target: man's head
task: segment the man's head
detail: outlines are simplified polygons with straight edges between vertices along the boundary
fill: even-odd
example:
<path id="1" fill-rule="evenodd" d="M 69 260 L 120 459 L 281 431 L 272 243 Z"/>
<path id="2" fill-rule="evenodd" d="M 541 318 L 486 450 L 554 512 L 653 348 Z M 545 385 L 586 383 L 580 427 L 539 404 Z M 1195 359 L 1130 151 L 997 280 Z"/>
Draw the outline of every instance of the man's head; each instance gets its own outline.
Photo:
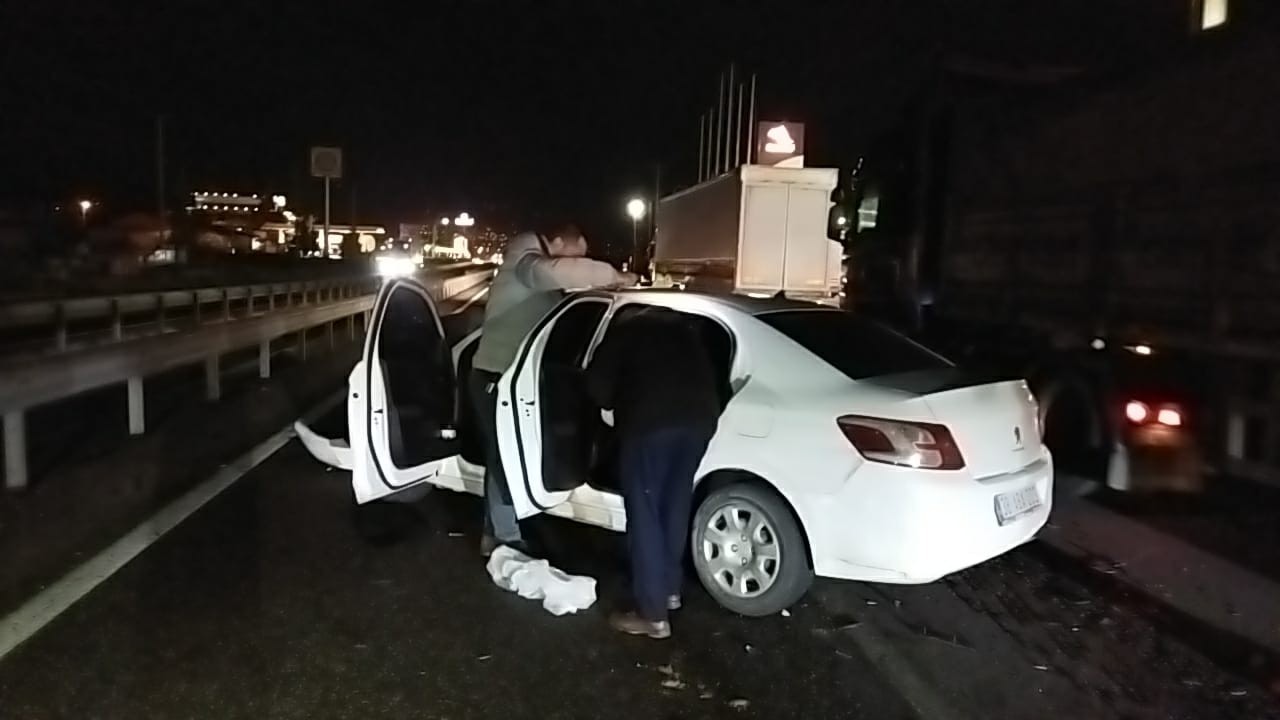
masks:
<path id="1" fill-rule="evenodd" d="M 581 257 L 587 255 L 587 245 L 585 237 L 582 232 L 576 225 L 566 224 L 557 227 L 554 231 L 547 235 L 547 253 L 556 257 Z"/>

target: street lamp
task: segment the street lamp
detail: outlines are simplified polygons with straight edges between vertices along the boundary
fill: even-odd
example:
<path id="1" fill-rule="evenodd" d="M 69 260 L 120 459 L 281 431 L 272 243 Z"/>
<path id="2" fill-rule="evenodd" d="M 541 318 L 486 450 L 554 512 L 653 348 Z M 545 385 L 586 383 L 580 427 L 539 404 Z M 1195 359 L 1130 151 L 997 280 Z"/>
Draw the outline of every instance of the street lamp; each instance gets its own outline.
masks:
<path id="1" fill-rule="evenodd" d="M 80 200 L 78 204 L 82 214 L 82 223 L 87 223 L 87 214 L 93 205 L 92 201 L 86 199 L 84 200 Z"/>
<path id="2" fill-rule="evenodd" d="M 632 218 L 633 234 L 632 240 L 633 260 L 638 266 L 639 261 L 639 257 L 637 231 L 637 223 L 645 216 L 647 208 L 645 201 L 640 198 L 631 198 L 626 205 L 626 212 Z"/>

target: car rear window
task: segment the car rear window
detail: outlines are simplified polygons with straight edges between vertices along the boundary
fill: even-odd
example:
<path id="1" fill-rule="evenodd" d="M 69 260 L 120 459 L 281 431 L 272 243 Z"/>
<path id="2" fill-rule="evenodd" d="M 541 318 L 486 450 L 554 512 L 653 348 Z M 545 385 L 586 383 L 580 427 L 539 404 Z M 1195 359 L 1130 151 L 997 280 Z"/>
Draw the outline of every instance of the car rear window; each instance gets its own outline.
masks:
<path id="1" fill-rule="evenodd" d="M 759 319 L 802 346 L 853 380 L 896 374 L 953 367 L 952 363 L 911 340 L 882 325 L 846 312 L 831 310 L 796 310 L 774 312 L 758 315 Z"/>

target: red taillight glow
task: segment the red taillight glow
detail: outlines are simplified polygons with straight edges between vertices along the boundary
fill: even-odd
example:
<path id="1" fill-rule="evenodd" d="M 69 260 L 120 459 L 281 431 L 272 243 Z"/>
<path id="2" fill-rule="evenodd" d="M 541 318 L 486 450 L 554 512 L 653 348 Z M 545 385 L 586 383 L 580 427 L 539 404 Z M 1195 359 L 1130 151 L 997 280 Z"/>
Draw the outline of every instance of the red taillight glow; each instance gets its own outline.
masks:
<path id="1" fill-rule="evenodd" d="M 869 461 L 908 467 L 943 470 L 958 470 L 965 466 L 964 460 L 948 428 L 943 425 L 858 416 L 845 416 L 838 419 L 838 424 L 842 432 L 858 452 Z"/>
<path id="2" fill-rule="evenodd" d="M 1130 400 L 1125 407 L 1125 416 L 1132 424 L 1139 425 L 1154 423 L 1170 427 L 1182 427 L 1184 419 L 1181 410 L 1175 405 L 1166 405 L 1154 410 L 1147 404 L 1137 400 Z"/>
<path id="3" fill-rule="evenodd" d="M 1146 404 L 1139 401 L 1134 400 L 1128 402 L 1125 407 L 1125 414 L 1127 419 L 1132 423 L 1139 424 L 1146 422 L 1150 414 L 1150 409 Z"/>

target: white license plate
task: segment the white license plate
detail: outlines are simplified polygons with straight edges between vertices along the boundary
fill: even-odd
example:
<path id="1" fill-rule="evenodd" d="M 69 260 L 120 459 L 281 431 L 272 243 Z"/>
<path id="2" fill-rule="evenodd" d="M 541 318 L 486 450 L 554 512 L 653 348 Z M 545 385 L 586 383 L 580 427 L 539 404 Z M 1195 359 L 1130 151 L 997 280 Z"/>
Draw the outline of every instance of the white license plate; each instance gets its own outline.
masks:
<path id="1" fill-rule="evenodd" d="M 998 524 L 1002 526 L 1023 515 L 1033 511 L 1041 506 L 1041 500 L 1035 487 L 1029 487 L 1020 490 L 1000 494 L 995 497 L 995 510 Z"/>

